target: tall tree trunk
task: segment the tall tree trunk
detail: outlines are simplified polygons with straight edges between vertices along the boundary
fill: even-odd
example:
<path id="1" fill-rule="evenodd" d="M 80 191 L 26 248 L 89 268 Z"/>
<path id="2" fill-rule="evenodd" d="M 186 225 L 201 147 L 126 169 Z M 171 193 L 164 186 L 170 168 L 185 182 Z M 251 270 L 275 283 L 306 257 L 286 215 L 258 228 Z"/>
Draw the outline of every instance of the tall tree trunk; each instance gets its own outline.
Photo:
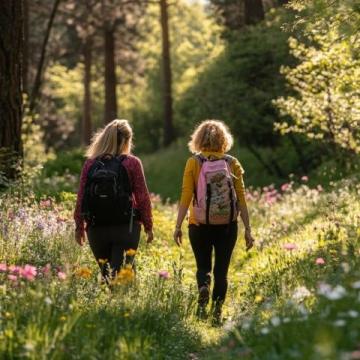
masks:
<path id="1" fill-rule="evenodd" d="M 83 54 L 84 58 L 84 94 L 83 107 L 84 105 L 83 111 L 82 136 L 83 144 L 86 145 L 90 144 L 92 129 L 91 104 L 91 77 L 92 55 L 92 38 L 87 37 L 84 44 Z"/>
<path id="2" fill-rule="evenodd" d="M 172 77 L 171 68 L 170 45 L 169 33 L 168 14 L 168 7 L 167 0 L 160 0 L 161 19 L 162 35 L 162 66 L 163 88 L 163 105 L 164 127 L 164 146 L 168 146 L 174 139 L 173 119 L 172 96 Z"/>
<path id="3" fill-rule="evenodd" d="M 23 53 L 22 76 L 22 82 L 23 92 L 27 94 L 28 94 L 28 80 L 29 58 L 29 7 L 28 0 L 23 0 L 23 10 L 24 16 L 23 14 L 24 20 L 23 24 L 24 28 Z"/>
<path id="4" fill-rule="evenodd" d="M 264 19 L 264 9 L 262 0 L 245 0 L 245 24 L 248 25 L 252 25 L 257 23 Z"/>
<path id="5" fill-rule="evenodd" d="M 109 27 L 105 26 L 104 34 L 105 52 L 105 104 L 104 123 L 106 124 L 117 118 L 117 106 L 116 83 L 116 78 L 115 55 L 115 44 L 114 29 Z"/>
<path id="6" fill-rule="evenodd" d="M 22 123 L 22 62 L 23 38 L 23 5 L 22 1 L 0 1 L 0 171 L 10 179 L 15 178 L 17 172 L 15 168 L 18 158 L 22 156 L 21 127 Z"/>
<path id="7" fill-rule="evenodd" d="M 38 65 L 36 74 L 32 91 L 30 98 L 30 106 L 29 104 L 30 112 L 34 110 L 38 99 L 40 94 L 41 85 L 42 85 L 43 70 L 45 62 L 46 52 L 47 46 L 50 36 L 56 14 L 61 0 L 55 0 L 53 6 L 47 26 L 42 46 L 41 51 L 40 59 Z"/>

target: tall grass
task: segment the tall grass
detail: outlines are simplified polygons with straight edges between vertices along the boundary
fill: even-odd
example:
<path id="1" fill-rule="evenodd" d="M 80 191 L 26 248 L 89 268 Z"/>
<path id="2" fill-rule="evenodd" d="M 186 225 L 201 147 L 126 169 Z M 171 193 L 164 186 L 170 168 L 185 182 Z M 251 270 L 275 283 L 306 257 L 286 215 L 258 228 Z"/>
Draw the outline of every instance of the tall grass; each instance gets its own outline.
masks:
<path id="1" fill-rule="evenodd" d="M 73 234 L 72 209 L 74 205 L 74 194 L 62 194 L 61 203 L 46 199 L 39 201 L 32 195 L 2 194 L 0 201 L 0 359 L 223 359 L 355 359 L 359 339 L 360 289 L 360 188 L 356 179 L 336 183 L 326 191 L 319 187 L 308 187 L 306 177 L 301 184 L 292 183 L 284 184 L 281 191 L 271 187 L 250 192 L 248 198 L 256 243 L 256 247 L 249 252 L 245 252 L 241 230 L 229 272 L 229 291 L 224 310 L 225 322 L 221 328 L 212 328 L 210 320 L 198 320 L 194 314 L 196 306 L 195 262 L 186 236 L 181 250 L 172 243 L 172 233 L 176 212 L 176 206 L 164 204 L 154 197 L 155 243 L 149 247 L 142 241 L 136 257 L 137 271 L 135 279 L 121 279 L 112 292 L 99 283 L 97 267 L 87 246 L 80 248 L 74 243 Z"/>

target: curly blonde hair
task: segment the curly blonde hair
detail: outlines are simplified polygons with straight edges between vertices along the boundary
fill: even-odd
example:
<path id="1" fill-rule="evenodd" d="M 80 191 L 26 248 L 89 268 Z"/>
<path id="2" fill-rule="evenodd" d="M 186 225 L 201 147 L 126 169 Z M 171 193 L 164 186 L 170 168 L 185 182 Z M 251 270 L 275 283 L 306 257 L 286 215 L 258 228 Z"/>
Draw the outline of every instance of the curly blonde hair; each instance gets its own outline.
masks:
<path id="1" fill-rule="evenodd" d="M 91 143 L 87 149 L 86 153 L 86 157 L 93 159 L 100 156 L 107 154 L 115 155 L 126 154 L 130 153 L 132 146 L 132 140 L 133 134 L 132 129 L 128 121 L 123 119 L 121 120 L 115 119 L 97 132 L 93 137 Z"/>
<path id="2" fill-rule="evenodd" d="M 188 144 L 189 150 L 193 153 L 197 153 L 203 151 L 208 151 L 221 152 L 226 153 L 232 148 L 233 144 L 233 137 L 229 129 L 225 123 L 221 121 L 217 120 L 206 120 L 199 124 L 191 136 L 191 139 Z"/>

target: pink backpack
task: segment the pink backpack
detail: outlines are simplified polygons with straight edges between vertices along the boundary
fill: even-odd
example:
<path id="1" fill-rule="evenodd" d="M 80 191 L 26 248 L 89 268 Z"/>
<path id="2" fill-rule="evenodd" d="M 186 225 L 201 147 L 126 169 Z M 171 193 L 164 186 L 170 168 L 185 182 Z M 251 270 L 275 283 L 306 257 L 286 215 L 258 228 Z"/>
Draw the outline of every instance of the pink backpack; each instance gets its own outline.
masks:
<path id="1" fill-rule="evenodd" d="M 238 212 L 237 207 L 237 198 L 229 164 L 234 159 L 226 154 L 223 158 L 211 160 L 206 158 L 201 155 L 195 155 L 195 157 L 201 164 L 201 169 L 195 193 L 194 210 L 194 215 L 197 222 L 201 224 L 209 224 L 213 225 L 228 224 L 237 219 Z"/>

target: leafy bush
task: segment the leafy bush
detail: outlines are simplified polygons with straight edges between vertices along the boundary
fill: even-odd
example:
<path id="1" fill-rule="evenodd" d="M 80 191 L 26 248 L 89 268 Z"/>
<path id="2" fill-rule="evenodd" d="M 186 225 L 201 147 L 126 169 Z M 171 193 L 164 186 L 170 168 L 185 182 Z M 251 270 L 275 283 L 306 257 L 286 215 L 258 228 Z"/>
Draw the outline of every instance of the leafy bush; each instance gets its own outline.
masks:
<path id="1" fill-rule="evenodd" d="M 50 177 L 56 175 L 63 175 L 67 173 L 79 175 L 82 168 L 83 163 L 85 159 L 84 154 L 84 150 L 79 148 L 67 151 L 57 152 L 55 158 L 48 161 L 44 164 L 43 175 L 45 177 Z"/>
<path id="2" fill-rule="evenodd" d="M 288 35 L 279 29 L 284 19 L 281 12 L 273 12 L 268 21 L 240 32 L 232 33 L 223 52 L 199 77 L 193 86 L 183 95 L 176 108 L 179 114 L 183 131 L 187 131 L 193 127 L 195 123 L 207 118 L 217 118 L 226 121 L 239 139 L 240 145 L 255 144 L 262 146 L 273 146 L 279 142 L 278 136 L 273 131 L 273 124 L 277 118 L 276 111 L 271 102 L 274 97 L 285 93 L 284 80 L 279 72 L 281 65 L 291 63 L 292 59 L 288 51 L 287 39 Z"/>
<path id="3" fill-rule="evenodd" d="M 283 116 L 287 115 L 291 118 L 275 125 L 283 134 L 289 132 L 302 133 L 311 139 L 319 139 L 333 147 L 338 146 L 355 153 L 360 153 L 360 98 L 359 94 L 360 74 L 360 49 L 356 30 L 351 30 L 351 24 L 354 19 L 360 24 L 360 9 L 355 7 L 355 2 L 344 2 L 320 0 L 307 4 L 294 2 L 294 7 L 305 12 L 313 10 L 317 11 L 317 15 L 327 17 L 327 24 L 322 20 L 318 20 L 313 23 L 307 21 L 304 29 L 305 39 L 299 41 L 294 38 L 290 39 L 291 53 L 300 61 L 296 67 L 284 67 L 283 71 L 289 84 L 295 92 L 295 96 L 281 97 L 275 102 Z M 305 18 L 314 18 L 314 13 L 310 12 Z M 348 27 L 341 22 L 341 20 L 346 21 Z"/>

